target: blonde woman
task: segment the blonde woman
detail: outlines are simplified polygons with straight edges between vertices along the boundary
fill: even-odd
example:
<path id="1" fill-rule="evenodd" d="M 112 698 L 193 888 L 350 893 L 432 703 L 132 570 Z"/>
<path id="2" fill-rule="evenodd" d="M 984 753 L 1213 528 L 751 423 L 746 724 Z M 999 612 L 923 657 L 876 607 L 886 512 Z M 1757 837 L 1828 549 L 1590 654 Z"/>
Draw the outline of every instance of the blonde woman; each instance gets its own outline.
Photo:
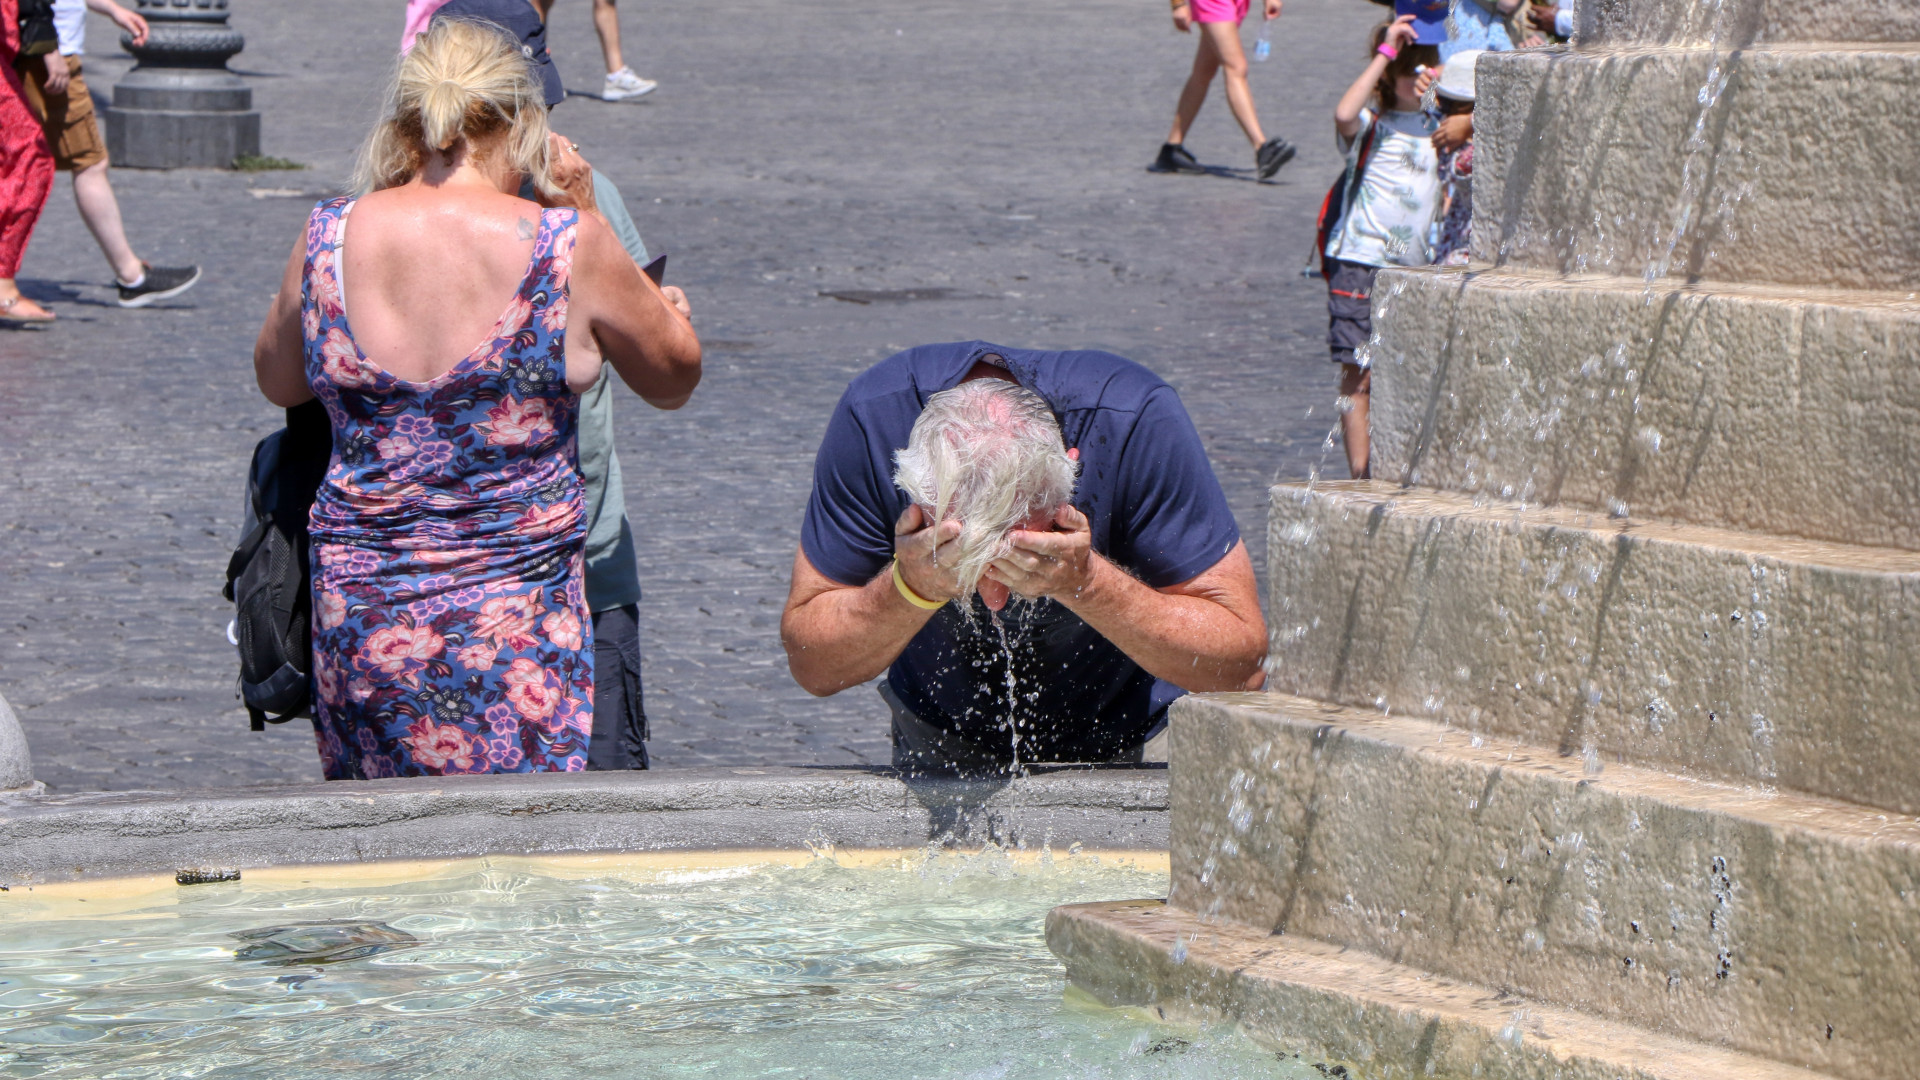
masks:
<path id="1" fill-rule="evenodd" d="M 400 61 L 383 115 L 362 150 L 354 197 L 320 203 L 292 255 L 255 349 L 256 378 L 267 399 L 286 408 L 318 396 L 332 419 L 334 455 L 312 510 L 316 727 L 325 775 L 330 779 L 585 768 L 593 704 L 592 628 L 582 593 L 582 552 L 586 524 L 576 442 L 579 394 L 595 383 L 604 360 L 647 402 L 668 410 L 686 403 L 701 376 L 700 351 L 683 293 L 648 282 L 595 211 L 589 168 L 571 144 L 549 133 L 541 84 L 514 40 L 488 23 L 440 19 Z M 544 206 L 516 197 L 525 176 L 546 197 Z"/>

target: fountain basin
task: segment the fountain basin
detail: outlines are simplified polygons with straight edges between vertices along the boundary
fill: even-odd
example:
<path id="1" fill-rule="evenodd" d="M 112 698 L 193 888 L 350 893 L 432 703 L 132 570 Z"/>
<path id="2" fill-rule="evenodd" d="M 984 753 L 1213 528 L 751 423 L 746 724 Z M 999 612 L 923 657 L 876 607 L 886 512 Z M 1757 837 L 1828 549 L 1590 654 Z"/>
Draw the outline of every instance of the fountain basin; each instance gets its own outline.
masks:
<path id="1" fill-rule="evenodd" d="M 723 851 L 434 860 L 247 870 L 240 881 L 180 887 L 170 875 L 18 887 L 0 896 L 0 1069 L 11 1075 L 174 1075 L 303 1077 L 366 1070 L 385 1076 L 441 1076 L 471 1071 L 519 1077 L 640 1076 L 1140 1076 L 1248 1077 L 1277 1075 L 1273 1054 L 1225 1027 L 1173 1029 L 1140 1012 L 1108 1009 L 1066 989 L 1040 935 L 1046 909 L 1060 902 L 1166 890 L 1164 852 L 1080 854 L 987 849 L 974 855 L 925 849 L 902 851 Z M 1318 1076 L 1297 1062 L 1278 1076 Z"/>

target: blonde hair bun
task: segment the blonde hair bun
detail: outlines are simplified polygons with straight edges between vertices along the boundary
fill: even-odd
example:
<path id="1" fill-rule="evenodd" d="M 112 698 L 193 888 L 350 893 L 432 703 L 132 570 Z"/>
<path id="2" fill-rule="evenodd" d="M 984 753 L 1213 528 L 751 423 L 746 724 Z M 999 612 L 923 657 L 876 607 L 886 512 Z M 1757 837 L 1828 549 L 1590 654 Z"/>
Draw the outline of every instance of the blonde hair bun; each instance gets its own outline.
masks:
<path id="1" fill-rule="evenodd" d="M 360 150 L 352 185 L 360 194 L 408 183 L 418 173 L 430 152 L 450 152 L 462 141 L 473 143 L 497 138 L 511 168 L 532 180 L 538 191 L 551 192 L 547 115 L 543 88 L 529 58 L 511 35 L 492 23 L 463 18 L 439 18 L 417 39 L 413 49 L 399 60 L 389 84 L 381 117 Z"/>

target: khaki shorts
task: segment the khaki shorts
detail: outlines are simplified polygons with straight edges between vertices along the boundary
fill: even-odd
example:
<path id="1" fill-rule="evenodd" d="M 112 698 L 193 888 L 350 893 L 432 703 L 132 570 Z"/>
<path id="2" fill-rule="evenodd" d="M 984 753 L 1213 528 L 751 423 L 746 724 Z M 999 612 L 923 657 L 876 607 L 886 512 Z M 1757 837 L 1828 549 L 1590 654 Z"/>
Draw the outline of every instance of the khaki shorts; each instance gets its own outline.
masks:
<path id="1" fill-rule="evenodd" d="M 57 169 L 77 172 L 107 161 L 108 156 L 91 97 L 82 75 L 82 59 L 78 56 L 64 57 L 71 77 L 65 95 L 48 95 L 44 88 L 46 74 L 43 56 L 21 56 L 16 61 L 16 69 L 21 76 L 28 106 L 39 119 L 52 150 Z"/>

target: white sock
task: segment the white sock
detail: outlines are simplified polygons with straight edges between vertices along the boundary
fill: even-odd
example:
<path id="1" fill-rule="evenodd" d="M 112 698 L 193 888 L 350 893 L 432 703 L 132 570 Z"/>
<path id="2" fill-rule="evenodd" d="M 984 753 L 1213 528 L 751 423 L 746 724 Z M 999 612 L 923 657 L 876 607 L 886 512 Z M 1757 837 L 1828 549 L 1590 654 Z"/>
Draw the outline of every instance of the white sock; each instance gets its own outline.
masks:
<path id="1" fill-rule="evenodd" d="M 122 281 L 116 275 L 116 280 L 122 287 L 131 289 L 140 287 L 146 280 L 147 276 L 144 268 L 134 281 Z"/>

